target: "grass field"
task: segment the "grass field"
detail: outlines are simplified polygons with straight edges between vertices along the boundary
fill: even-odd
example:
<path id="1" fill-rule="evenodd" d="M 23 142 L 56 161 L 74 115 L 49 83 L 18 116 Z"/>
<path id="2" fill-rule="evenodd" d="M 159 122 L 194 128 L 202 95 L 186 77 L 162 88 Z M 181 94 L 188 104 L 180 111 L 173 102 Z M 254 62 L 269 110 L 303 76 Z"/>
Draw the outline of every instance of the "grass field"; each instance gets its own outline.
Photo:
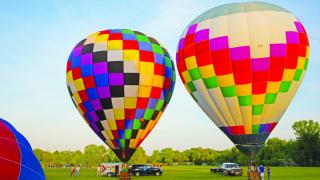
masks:
<path id="1" fill-rule="evenodd" d="M 199 180 L 197 179 L 205 180 L 220 179 L 229 180 L 233 179 L 238 180 L 243 180 L 247 179 L 246 174 L 246 170 L 242 177 L 226 177 L 220 174 L 212 174 L 209 172 L 210 166 L 168 166 L 163 168 L 164 172 L 162 176 L 158 177 L 153 176 L 145 177 L 135 177 L 132 179 L 151 180 L 165 180 L 182 180 L 186 179 L 193 180 Z M 315 167 L 311 168 L 307 167 L 271 167 L 271 180 L 315 180 L 320 179 L 320 168 Z M 52 168 L 48 168 L 44 170 L 48 180 L 84 180 L 94 180 L 98 179 L 113 180 L 119 179 L 112 177 L 96 177 L 96 169 L 87 169 L 81 168 L 79 177 L 70 177 L 70 169 L 64 168 L 56 169 Z"/>

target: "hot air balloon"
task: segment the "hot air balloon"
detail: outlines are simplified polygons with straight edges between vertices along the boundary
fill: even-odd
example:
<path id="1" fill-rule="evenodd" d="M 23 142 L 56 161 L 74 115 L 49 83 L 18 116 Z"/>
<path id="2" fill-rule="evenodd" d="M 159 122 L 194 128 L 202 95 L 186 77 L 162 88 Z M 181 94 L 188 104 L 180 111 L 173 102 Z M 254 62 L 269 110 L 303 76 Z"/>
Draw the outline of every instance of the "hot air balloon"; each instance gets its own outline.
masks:
<path id="1" fill-rule="evenodd" d="M 177 65 L 180 77 L 186 88 L 196 102 L 209 117 L 230 139 L 240 150 L 253 158 L 259 151 L 287 108 L 302 82 L 309 60 L 309 44 L 307 34 L 302 24 L 293 14 L 282 8 L 271 4 L 260 2 L 248 2 L 246 3 L 235 3 L 218 6 L 205 12 L 193 20 L 182 33 L 178 46 L 177 55 Z"/>
<path id="2" fill-rule="evenodd" d="M 135 151 L 155 126 L 159 120 L 171 98 L 175 82 L 175 72 L 173 63 L 167 51 L 158 41 L 151 37 L 147 36 L 140 32 L 126 29 L 112 29 L 97 32 L 90 35 L 75 46 L 71 53 L 67 63 L 67 86 L 71 97 L 76 107 L 87 123 L 98 136 L 109 146 L 122 162 L 128 162 Z"/>
<path id="3" fill-rule="evenodd" d="M 42 168 L 39 161 L 34 154 L 30 145 L 26 138 L 15 129 L 11 124 L 4 120 L 0 118 L 0 179 L 11 180 L 24 180 L 28 179 L 37 180 L 45 180 L 45 176 Z"/>

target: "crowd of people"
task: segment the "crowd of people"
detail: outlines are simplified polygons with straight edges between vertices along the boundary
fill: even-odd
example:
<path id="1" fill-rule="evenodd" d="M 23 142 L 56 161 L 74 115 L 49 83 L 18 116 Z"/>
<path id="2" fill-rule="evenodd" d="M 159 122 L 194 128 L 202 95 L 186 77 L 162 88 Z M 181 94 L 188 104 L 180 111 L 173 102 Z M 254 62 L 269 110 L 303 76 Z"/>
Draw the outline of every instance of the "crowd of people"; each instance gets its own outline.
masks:
<path id="1" fill-rule="evenodd" d="M 71 168 L 71 176 L 73 177 L 81 175 L 80 174 L 80 166 L 74 166 L 74 164 Z"/>

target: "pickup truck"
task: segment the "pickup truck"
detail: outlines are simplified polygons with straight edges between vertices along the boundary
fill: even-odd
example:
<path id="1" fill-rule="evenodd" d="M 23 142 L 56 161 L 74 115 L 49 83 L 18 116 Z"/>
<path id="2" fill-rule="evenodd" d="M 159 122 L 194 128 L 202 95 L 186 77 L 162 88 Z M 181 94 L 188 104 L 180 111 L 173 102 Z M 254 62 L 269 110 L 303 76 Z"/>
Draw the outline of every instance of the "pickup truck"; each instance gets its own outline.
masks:
<path id="1" fill-rule="evenodd" d="M 224 175 L 233 175 L 242 176 L 243 172 L 243 171 L 239 166 L 238 164 L 234 163 L 222 163 L 221 167 L 217 168 L 212 168 L 211 167 L 210 172 L 214 173 L 218 173 L 219 172 L 223 174 Z"/>

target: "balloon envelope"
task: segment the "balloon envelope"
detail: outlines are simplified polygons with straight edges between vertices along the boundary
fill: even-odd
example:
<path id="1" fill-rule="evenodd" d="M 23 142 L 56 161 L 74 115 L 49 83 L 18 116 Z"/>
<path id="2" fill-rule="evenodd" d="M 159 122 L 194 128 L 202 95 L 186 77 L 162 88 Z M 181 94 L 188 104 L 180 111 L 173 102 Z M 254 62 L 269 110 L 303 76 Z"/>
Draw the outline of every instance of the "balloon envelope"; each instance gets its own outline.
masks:
<path id="1" fill-rule="evenodd" d="M 113 29 L 101 31 L 94 33 L 78 43 L 71 53 L 67 65 L 67 84 L 70 95 L 77 109 L 92 129 L 115 153 L 121 161 L 128 162 L 134 152 L 154 127 L 165 109 L 171 97 L 175 82 L 175 72 L 173 63 L 166 49 L 153 38 L 145 35 L 143 33 L 126 29 Z"/>
<path id="2" fill-rule="evenodd" d="M 191 22 L 183 32 L 177 49 L 177 65 L 180 76 L 187 90 L 202 109 L 210 118 L 237 146 L 240 150 L 252 156 L 259 152 L 265 141 L 284 113 L 299 87 L 305 73 L 309 59 L 309 46 L 307 34 L 302 24 L 293 14 L 282 8 L 271 4 L 260 2 L 249 2 L 247 3 L 236 3 L 223 5 L 212 9 L 205 12 Z"/>
<path id="3" fill-rule="evenodd" d="M 19 133 L 11 124 L 4 120 L 0 118 L 0 179 L 15 180 L 23 180 L 27 179 L 40 180 L 44 180 L 45 176 L 42 168 L 39 161 L 34 154 L 31 147 L 29 143 L 24 136 Z"/>

